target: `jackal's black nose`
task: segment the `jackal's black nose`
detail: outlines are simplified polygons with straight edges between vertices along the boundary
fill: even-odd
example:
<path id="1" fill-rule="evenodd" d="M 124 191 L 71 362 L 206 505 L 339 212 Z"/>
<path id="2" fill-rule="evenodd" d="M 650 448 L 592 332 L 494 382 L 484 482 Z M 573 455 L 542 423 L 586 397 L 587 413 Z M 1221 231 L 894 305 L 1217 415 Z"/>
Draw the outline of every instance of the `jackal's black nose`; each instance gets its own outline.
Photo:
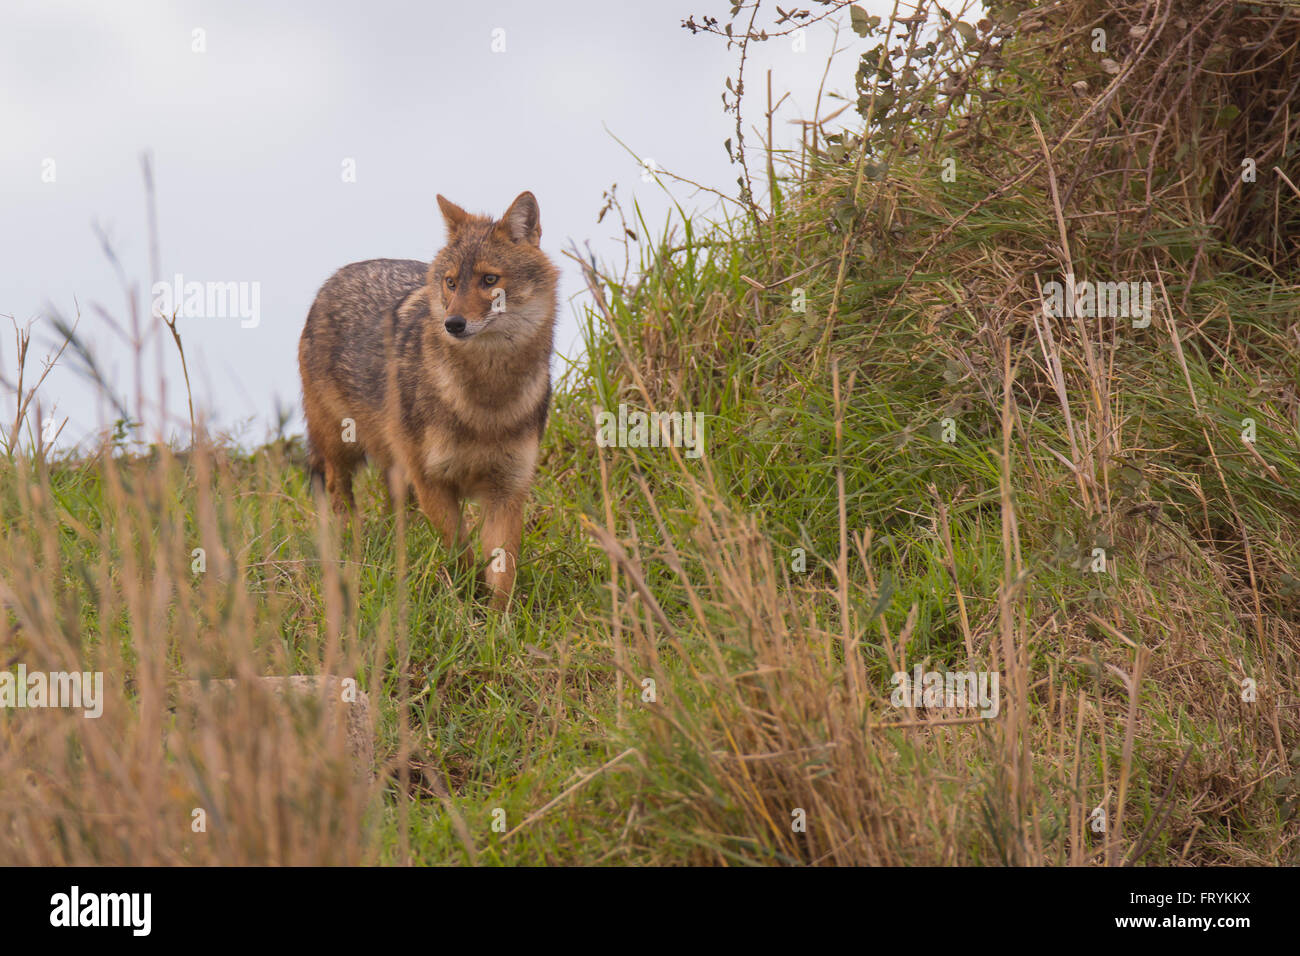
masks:
<path id="1" fill-rule="evenodd" d="M 459 337 L 464 334 L 466 327 L 466 321 L 464 317 L 459 315 L 453 315 L 445 319 L 445 327 L 448 332 L 454 336 Z"/>

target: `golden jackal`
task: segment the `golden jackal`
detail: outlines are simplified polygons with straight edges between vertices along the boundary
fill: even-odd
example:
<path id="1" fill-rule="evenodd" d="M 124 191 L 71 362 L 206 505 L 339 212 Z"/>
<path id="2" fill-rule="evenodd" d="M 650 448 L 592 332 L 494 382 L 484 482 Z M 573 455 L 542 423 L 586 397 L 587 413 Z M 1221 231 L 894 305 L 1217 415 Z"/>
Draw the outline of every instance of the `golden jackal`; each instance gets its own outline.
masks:
<path id="1" fill-rule="evenodd" d="M 299 347 L 311 465 L 341 512 L 353 508 L 352 472 L 365 458 L 384 469 L 392 501 L 404 504 L 412 488 L 422 510 L 462 563 L 471 561 L 461 505 L 468 498 L 482 502 L 480 537 L 494 609 L 508 607 L 520 548 L 524 501 L 533 479 L 551 394 L 549 366 L 557 301 L 557 270 L 539 247 L 541 232 L 538 204 L 532 192 L 522 192 L 499 221 L 470 214 L 438 195 L 449 241 L 430 264 L 408 260 L 374 259 L 344 266 L 323 284 L 309 313 Z"/>

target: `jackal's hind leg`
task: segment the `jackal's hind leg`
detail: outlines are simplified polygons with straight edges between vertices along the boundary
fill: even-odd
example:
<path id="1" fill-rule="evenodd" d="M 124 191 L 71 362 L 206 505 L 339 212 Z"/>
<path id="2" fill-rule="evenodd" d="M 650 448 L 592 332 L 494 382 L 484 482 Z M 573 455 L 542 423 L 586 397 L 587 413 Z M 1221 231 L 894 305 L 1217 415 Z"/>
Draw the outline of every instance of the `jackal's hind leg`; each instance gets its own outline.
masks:
<path id="1" fill-rule="evenodd" d="M 356 508 L 353 490 L 353 467 L 350 463 L 342 464 L 327 460 L 324 469 L 326 489 L 331 497 L 334 512 L 341 514 L 354 513 Z"/>

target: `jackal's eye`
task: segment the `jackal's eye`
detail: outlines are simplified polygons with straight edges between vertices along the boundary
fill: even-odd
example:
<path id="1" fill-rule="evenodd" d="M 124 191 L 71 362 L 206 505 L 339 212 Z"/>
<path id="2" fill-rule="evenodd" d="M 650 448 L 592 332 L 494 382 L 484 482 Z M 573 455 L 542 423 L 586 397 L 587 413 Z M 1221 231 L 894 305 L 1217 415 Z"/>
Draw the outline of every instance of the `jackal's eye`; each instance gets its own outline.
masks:
<path id="1" fill-rule="evenodd" d="M 445 283 L 448 290 L 454 291 L 456 287 L 456 278 L 449 276 L 445 278 Z"/>
<path id="2" fill-rule="evenodd" d="M 483 284 L 486 286 L 494 286 L 498 281 L 500 276 L 493 274 L 485 274 L 482 278 Z"/>

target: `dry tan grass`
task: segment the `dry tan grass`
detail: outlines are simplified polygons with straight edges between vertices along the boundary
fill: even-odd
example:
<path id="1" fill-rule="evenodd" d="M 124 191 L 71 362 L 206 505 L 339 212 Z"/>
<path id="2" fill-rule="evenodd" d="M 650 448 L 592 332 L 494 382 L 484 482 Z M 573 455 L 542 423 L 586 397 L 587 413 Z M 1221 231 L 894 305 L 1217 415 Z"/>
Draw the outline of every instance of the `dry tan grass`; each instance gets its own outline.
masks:
<path id="1" fill-rule="evenodd" d="M 367 860 L 365 817 L 378 785 L 355 773 L 348 746 L 345 707 L 312 706 L 307 700 L 268 691 L 256 677 L 295 673 L 306 659 L 317 666 L 311 672 L 357 677 L 363 658 L 359 646 L 342 647 L 341 588 L 337 575 L 325 575 L 326 626 L 313 645 L 291 659 L 275 636 L 278 612 L 254 592 L 247 532 L 231 505 L 237 496 L 267 491 L 245 468 L 237 472 L 222 455 L 200 444 L 183 465 L 167 453 L 152 465 L 118 462 L 108 450 L 82 468 L 86 479 L 106 484 L 94 527 L 80 523 L 54 495 L 43 464 L 33 474 L 24 458 L 15 459 L 5 498 L 5 520 L 0 536 L 0 592 L 7 612 L 0 619 L 0 646 L 6 668 L 103 672 L 102 717 L 64 709 L 8 710 L 0 722 L 0 862 L 7 864 L 355 864 Z M 195 720 L 175 711 L 179 681 L 235 678 L 235 689 L 221 708 L 203 694 Z M 194 548 L 205 549 L 206 570 L 194 572 Z M 322 556 L 329 564 L 329 533 L 321 530 Z"/>

